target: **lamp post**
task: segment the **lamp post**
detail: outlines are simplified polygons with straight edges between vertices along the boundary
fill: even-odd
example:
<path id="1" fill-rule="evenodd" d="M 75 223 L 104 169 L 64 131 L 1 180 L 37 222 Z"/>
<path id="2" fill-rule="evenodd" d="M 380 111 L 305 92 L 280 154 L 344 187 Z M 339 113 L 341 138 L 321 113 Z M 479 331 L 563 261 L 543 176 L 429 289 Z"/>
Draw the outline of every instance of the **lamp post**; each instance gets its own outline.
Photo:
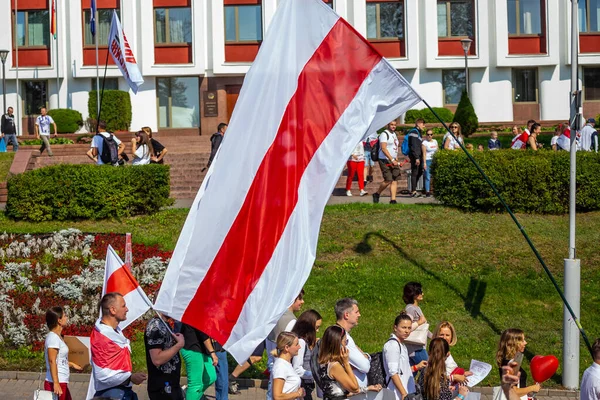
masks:
<path id="1" fill-rule="evenodd" d="M 465 61 L 465 72 L 466 86 L 466 90 L 467 96 L 469 93 L 469 81 L 468 60 L 468 53 L 470 49 L 472 43 L 472 39 L 466 38 L 461 40 L 462 47 L 464 51 Z"/>
<path id="2" fill-rule="evenodd" d="M 9 51 L 7 50 L 0 50 L 0 59 L 2 63 L 2 76 L 3 98 L 3 103 L 2 114 L 6 112 L 6 85 L 5 68 L 5 64 Z"/>

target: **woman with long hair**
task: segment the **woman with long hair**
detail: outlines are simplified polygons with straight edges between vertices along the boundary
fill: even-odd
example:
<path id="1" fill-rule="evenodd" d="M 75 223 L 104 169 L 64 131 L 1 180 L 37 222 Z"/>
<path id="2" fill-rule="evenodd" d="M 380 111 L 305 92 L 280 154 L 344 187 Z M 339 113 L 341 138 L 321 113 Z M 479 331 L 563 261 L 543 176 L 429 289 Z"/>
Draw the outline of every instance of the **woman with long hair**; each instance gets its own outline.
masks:
<path id="1" fill-rule="evenodd" d="M 45 341 L 44 351 L 46 366 L 46 377 L 44 383 L 44 390 L 52 391 L 56 395 L 58 400 L 71 400 L 72 398 L 68 387 L 70 372 L 69 368 L 71 367 L 77 370 L 83 369 L 76 364 L 68 361 L 69 349 L 62 337 L 62 330 L 68 323 L 68 318 L 62 307 L 56 306 L 47 310 L 46 315 L 46 322 L 49 332 Z"/>
<path id="2" fill-rule="evenodd" d="M 279 334 L 276 341 L 276 349 L 272 351 L 274 362 L 270 378 L 272 381 L 272 395 L 274 400 L 290 400 L 303 398 L 305 394 L 304 389 L 301 388 L 301 380 L 291 364 L 292 358 L 297 354 L 300 347 L 298 338 L 295 333 L 283 331 Z"/>
<path id="3" fill-rule="evenodd" d="M 338 325 L 334 325 L 327 328 L 319 345 L 319 351 L 317 360 L 318 364 L 318 368 L 316 380 L 319 384 L 322 391 L 324 400 L 337 400 L 346 399 L 348 396 L 369 391 L 381 391 L 381 385 L 373 385 L 366 387 L 360 387 L 355 375 L 349 362 L 349 353 L 347 347 L 347 342 L 346 331 Z"/>
<path id="4" fill-rule="evenodd" d="M 419 305 L 419 303 L 423 301 L 423 292 L 422 285 L 418 282 L 409 282 L 404 286 L 403 293 L 403 299 L 406 305 L 404 310 L 412 319 L 412 329 L 413 331 L 423 324 L 428 323 Z M 407 343 L 407 349 L 409 354 L 411 367 L 417 365 L 422 361 L 427 361 L 428 357 L 425 345 L 420 345 Z"/>
<path id="5" fill-rule="evenodd" d="M 424 400 L 449 400 L 453 399 L 452 391 L 450 388 L 450 382 L 446 372 L 446 359 L 449 354 L 449 344 L 445 339 L 439 338 L 433 338 L 429 345 L 429 357 L 428 364 L 423 373 L 419 376 L 418 381 Z M 464 400 L 469 391 L 466 385 L 460 385 L 458 388 L 458 393 L 454 398 L 458 400 Z"/>
<path id="6" fill-rule="evenodd" d="M 451 132 L 446 133 L 443 139 L 443 148 L 446 150 L 455 150 L 460 149 L 460 144 L 457 142 L 464 143 L 461 126 L 458 122 L 452 122 L 449 127 L 454 137 L 449 133 Z M 456 137 L 456 139 L 453 138 Z"/>
<path id="7" fill-rule="evenodd" d="M 154 154 L 154 150 L 151 142 L 146 132 L 140 130 L 135 134 L 135 138 L 132 139 L 132 148 L 133 157 L 132 165 L 144 165 L 149 164 Z"/>
<path id="8" fill-rule="evenodd" d="M 467 382 L 467 377 L 472 375 L 472 373 L 461 368 L 460 369 L 450 353 L 446 359 L 446 372 L 450 379 L 450 383 L 456 383 L 461 384 Z M 433 333 L 433 337 L 445 339 L 448 343 L 450 347 L 454 346 L 457 342 L 457 336 L 455 328 L 449 321 L 444 321 L 439 323 Z"/>
<path id="9" fill-rule="evenodd" d="M 502 376 L 502 367 L 506 366 L 515 356 L 517 352 L 523 353 L 527 344 L 524 333 L 521 329 L 511 328 L 502 332 L 496 355 L 496 361 L 500 372 L 500 376 Z M 541 388 L 539 383 L 527 387 L 527 374 L 521 366 L 520 371 L 520 378 L 518 386 L 515 390 L 520 397 L 526 396 L 529 392 L 537 393 Z"/>
<path id="10" fill-rule="evenodd" d="M 310 365 L 314 348 L 317 342 L 316 334 L 322 323 L 322 316 L 315 310 L 311 309 L 304 312 L 299 316 L 292 330 L 298 337 L 300 348 L 296 356 L 292 357 L 292 366 L 301 379 L 301 385 L 305 392 L 305 399 L 308 400 L 312 399 L 312 392 L 315 388 L 314 379 L 311 372 Z"/>

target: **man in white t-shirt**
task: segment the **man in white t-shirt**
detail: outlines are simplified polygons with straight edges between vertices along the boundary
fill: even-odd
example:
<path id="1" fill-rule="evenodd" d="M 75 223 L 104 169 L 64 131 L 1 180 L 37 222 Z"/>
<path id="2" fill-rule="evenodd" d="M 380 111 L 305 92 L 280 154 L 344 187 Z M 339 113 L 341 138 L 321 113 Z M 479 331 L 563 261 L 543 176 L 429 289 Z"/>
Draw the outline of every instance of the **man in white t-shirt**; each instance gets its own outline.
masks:
<path id="1" fill-rule="evenodd" d="M 580 130 L 581 136 L 581 150 L 586 151 L 593 151 L 598 152 L 598 134 L 595 128 L 596 122 L 594 118 L 589 118 L 586 125 Z"/>
<path id="2" fill-rule="evenodd" d="M 40 111 L 41 115 L 36 118 L 35 129 L 36 139 L 42 139 L 42 144 L 40 150 L 40 156 L 47 147 L 49 157 L 53 157 L 53 153 L 50 146 L 49 139 L 51 131 L 50 130 L 50 126 L 52 123 L 54 130 L 54 137 L 56 138 L 58 135 L 57 130 L 57 126 L 51 116 L 47 115 L 47 109 L 43 106 Z"/>
<path id="3" fill-rule="evenodd" d="M 336 324 L 343 328 L 346 332 L 347 343 L 347 347 L 349 355 L 349 361 L 357 380 L 360 388 L 366 388 L 368 385 L 367 374 L 370 369 L 370 356 L 358 347 L 350 335 L 350 331 L 356 326 L 361 315 L 359 310 L 357 300 L 350 298 L 345 298 L 337 301 L 335 306 Z M 354 400 L 358 396 L 353 396 Z"/>
<path id="4" fill-rule="evenodd" d="M 390 204 L 396 204 L 397 181 L 400 176 L 400 164 L 398 158 L 398 150 L 399 142 L 395 131 L 397 125 L 396 121 L 391 121 L 388 125 L 386 130 L 381 133 L 379 137 L 380 148 L 379 155 L 379 165 L 381 169 L 384 180 L 378 189 L 377 192 L 373 193 L 373 203 L 379 203 L 381 193 L 389 186 L 391 198 Z"/>
<path id="5" fill-rule="evenodd" d="M 594 343 L 592 347 L 593 362 L 591 366 L 587 368 L 583 375 L 580 387 L 580 400 L 595 400 L 600 399 L 600 339 L 597 339 Z"/>
<path id="6" fill-rule="evenodd" d="M 91 146 L 87 153 L 88 157 L 99 165 L 103 165 L 102 156 L 104 142 L 104 138 L 109 138 L 112 134 L 106 131 L 106 124 L 103 120 L 98 123 L 98 134 L 94 136 L 92 141 Z M 125 144 L 120 141 L 117 137 L 113 135 L 113 139 L 118 147 L 118 153 L 119 155 L 123 153 L 125 149 Z"/>

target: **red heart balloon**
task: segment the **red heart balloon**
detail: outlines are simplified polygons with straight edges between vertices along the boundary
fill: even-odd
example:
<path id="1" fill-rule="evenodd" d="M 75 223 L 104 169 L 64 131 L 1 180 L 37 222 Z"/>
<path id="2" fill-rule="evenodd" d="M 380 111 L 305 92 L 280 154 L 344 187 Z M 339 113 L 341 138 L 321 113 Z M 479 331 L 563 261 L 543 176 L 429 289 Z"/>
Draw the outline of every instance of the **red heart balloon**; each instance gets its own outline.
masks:
<path id="1" fill-rule="evenodd" d="M 556 372 L 559 366 L 559 362 L 557 358 L 553 355 L 543 356 L 537 355 L 531 360 L 530 367 L 531 372 L 533 378 L 536 383 L 542 383 L 546 381 L 552 377 Z"/>

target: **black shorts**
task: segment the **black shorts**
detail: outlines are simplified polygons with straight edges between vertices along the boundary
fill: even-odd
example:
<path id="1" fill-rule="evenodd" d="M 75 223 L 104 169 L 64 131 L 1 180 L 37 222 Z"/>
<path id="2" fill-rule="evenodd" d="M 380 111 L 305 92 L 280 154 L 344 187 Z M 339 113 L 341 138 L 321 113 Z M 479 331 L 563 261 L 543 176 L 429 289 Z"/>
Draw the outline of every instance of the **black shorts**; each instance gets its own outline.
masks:
<path id="1" fill-rule="evenodd" d="M 382 160 L 381 159 L 378 161 L 382 172 L 383 177 L 385 182 L 390 182 L 398 180 L 400 176 L 401 170 L 399 165 L 394 166 L 388 159 Z"/>
<path id="2" fill-rule="evenodd" d="M 262 357 L 266 347 L 265 345 L 265 341 L 262 341 L 253 352 L 251 355 L 252 356 Z"/>

